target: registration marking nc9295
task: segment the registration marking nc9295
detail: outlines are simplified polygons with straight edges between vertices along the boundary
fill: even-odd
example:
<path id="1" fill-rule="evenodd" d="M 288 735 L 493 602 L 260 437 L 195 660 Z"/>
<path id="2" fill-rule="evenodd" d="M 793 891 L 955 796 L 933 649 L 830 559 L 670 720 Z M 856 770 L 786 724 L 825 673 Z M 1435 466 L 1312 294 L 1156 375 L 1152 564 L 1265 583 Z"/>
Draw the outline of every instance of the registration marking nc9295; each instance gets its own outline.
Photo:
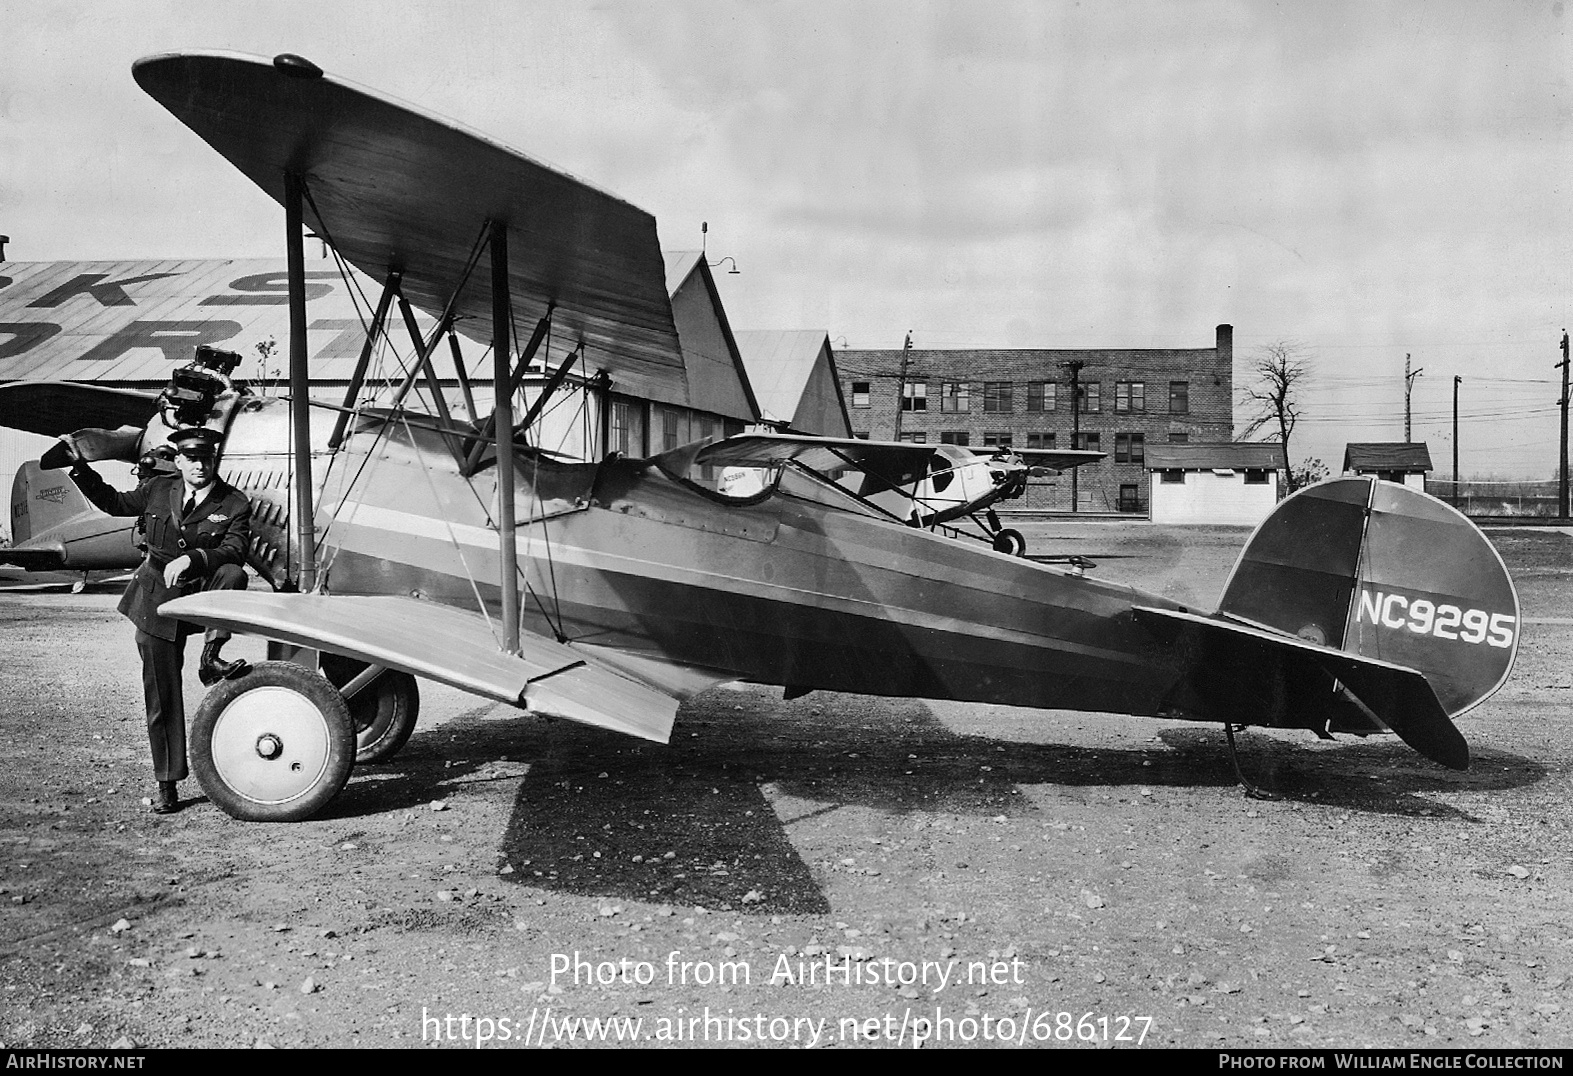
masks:
<path id="1" fill-rule="evenodd" d="M 1507 648 L 1513 646 L 1517 616 L 1504 613 L 1492 613 L 1478 609 L 1463 609 L 1453 604 L 1438 604 L 1428 599 L 1362 589 L 1360 593 L 1357 624 L 1367 621 L 1387 628 L 1477 645 L 1483 642 L 1492 647 Z"/>

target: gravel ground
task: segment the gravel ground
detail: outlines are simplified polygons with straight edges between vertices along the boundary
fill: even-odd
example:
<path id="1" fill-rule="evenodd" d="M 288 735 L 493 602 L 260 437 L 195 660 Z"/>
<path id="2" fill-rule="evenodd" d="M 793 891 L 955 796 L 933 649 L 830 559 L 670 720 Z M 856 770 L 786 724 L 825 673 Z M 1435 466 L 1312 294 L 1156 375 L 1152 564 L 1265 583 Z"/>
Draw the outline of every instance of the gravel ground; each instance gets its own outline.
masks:
<path id="1" fill-rule="evenodd" d="M 202 799 L 168 819 L 147 813 L 151 785 L 134 648 L 112 591 L 0 593 L 0 1012 L 4 1046 L 360 1046 L 584 1044 L 587 1039 L 781 1045 L 999 1045 L 1565 1047 L 1573 1043 L 1573 916 L 1568 863 L 1573 622 L 1573 536 L 1553 529 L 1491 532 L 1520 586 L 1526 620 L 1517 671 L 1500 693 L 1462 721 L 1476 762 L 1462 775 L 1433 766 L 1392 738 L 1324 743 L 1302 734 L 1249 731 L 1241 740 L 1245 771 L 1283 796 L 1267 803 L 1240 794 L 1217 727 L 1051 711 L 815 694 L 784 703 L 777 688 L 718 688 L 685 705 L 668 748 L 518 714 L 424 682 L 421 728 L 393 762 L 359 769 L 324 817 L 294 826 L 238 824 Z M 1241 530 L 1050 522 L 1025 525 L 1032 551 L 1092 555 L 1101 574 L 1209 607 L 1247 534 Z"/>

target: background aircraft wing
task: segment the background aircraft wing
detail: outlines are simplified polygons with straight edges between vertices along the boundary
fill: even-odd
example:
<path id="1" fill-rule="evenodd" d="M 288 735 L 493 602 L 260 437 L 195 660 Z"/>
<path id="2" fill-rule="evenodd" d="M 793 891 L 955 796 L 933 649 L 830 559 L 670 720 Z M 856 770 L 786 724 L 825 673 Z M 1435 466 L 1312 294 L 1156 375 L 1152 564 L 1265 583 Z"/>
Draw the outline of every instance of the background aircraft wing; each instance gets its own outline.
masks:
<path id="1" fill-rule="evenodd" d="M 733 436 L 699 449 L 694 462 L 720 466 L 769 467 L 793 460 L 814 471 L 828 473 L 853 468 L 894 485 L 905 485 L 919 480 L 930 472 L 936 446 L 915 443 L 874 441 L 854 438 L 829 438 L 790 434 L 752 433 Z"/>
<path id="2" fill-rule="evenodd" d="M 1044 467 L 1062 471 L 1104 459 L 1107 455 L 1102 452 L 1085 450 L 1033 449 L 1011 449 L 1010 451 L 1028 465 L 1036 467 Z"/>
<path id="3" fill-rule="evenodd" d="M 88 427 L 112 429 L 124 426 L 143 427 L 157 412 L 157 394 L 76 382 L 19 381 L 0 385 L 0 425 L 32 433 L 56 437 Z"/>
<path id="4" fill-rule="evenodd" d="M 510 286 L 515 320 L 525 334 L 553 303 L 555 338 L 588 346 L 585 367 L 608 369 L 622 392 L 686 404 L 687 390 L 654 219 L 649 213 L 455 123 L 328 75 L 293 77 L 269 59 L 230 53 L 192 52 L 145 57 L 132 66 L 141 87 L 282 205 L 286 169 L 305 176 L 305 220 L 355 266 L 379 281 L 394 267 L 403 271 L 403 292 L 415 305 L 439 315 L 454 292 L 464 335 L 488 344 L 491 338 L 491 287 L 485 252 L 474 273 L 465 273 L 487 220 L 504 222 L 510 233 Z"/>
<path id="5" fill-rule="evenodd" d="M 478 695 L 550 715 L 663 743 L 668 741 L 683 689 L 699 686 L 694 680 L 680 683 L 675 674 L 657 686 L 638 677 L 639 661 L 619 662 L 616 669 L 593 648 L 582 649 L 525 634 L 519 655 L 502 653 L 488 623 L 480 614 L 406 597 L 356 596 L 216 591 L 179 598 L 160 607 L 161 614 L 209 627 L 218 627 L 344 655 L 432 680 Z"/>

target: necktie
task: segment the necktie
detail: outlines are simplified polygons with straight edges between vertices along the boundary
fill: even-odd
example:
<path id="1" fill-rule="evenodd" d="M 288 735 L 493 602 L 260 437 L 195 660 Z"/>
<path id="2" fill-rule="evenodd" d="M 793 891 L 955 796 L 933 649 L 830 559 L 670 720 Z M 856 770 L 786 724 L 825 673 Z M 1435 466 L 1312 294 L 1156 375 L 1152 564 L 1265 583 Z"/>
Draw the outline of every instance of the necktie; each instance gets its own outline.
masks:
<path id="1" fill-rule="evenodd" d="M 190 494 L 185 500 L 182 512 L 183 517 L 188 516 L 193 512 L 195 505 L 196 499 L 194 494 Z"/>

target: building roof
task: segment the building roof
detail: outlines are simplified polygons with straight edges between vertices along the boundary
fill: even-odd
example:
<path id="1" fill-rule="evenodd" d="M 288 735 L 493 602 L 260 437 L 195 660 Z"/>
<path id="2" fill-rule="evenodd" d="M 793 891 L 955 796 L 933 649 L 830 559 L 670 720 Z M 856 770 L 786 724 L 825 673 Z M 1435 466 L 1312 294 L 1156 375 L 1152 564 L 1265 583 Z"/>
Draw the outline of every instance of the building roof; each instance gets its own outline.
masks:
<path id="1" fill-rule="evenodd" d="M 1283 453 L 1281 444 L 1274 442 L 1239 442 L 1203 443 L 1147 444 L 1145 448 L 1145 465 L 1148 470 L 1212 470 L 1216 469 L 1283 470 Z"/>
<path id="2" fill-rule="evenodd" d="M 736 336 L 763 418 L 772 421 L 796 424 L 810 381 L 822 359 L 828 364 L 830 376 L 839 402 L 839 384 L 835 377 L 835 364 L 829 348 L 828 333 L 823 330 L 755 330 L 736 332 Z M 808 430 L 804 432 L 827 432 L 816 430 Z"/>
<path id="3" fill-rule="evenodd" d="M 1344 471 L 1368 472 L 1373 471 L 1401 471 L 1409 473 L 1425 473 L 1433 469 L 1427 444 L 1423 442 L 1384 442 L 1380 443 L 1347 443 L 1343 467 Z"/>

